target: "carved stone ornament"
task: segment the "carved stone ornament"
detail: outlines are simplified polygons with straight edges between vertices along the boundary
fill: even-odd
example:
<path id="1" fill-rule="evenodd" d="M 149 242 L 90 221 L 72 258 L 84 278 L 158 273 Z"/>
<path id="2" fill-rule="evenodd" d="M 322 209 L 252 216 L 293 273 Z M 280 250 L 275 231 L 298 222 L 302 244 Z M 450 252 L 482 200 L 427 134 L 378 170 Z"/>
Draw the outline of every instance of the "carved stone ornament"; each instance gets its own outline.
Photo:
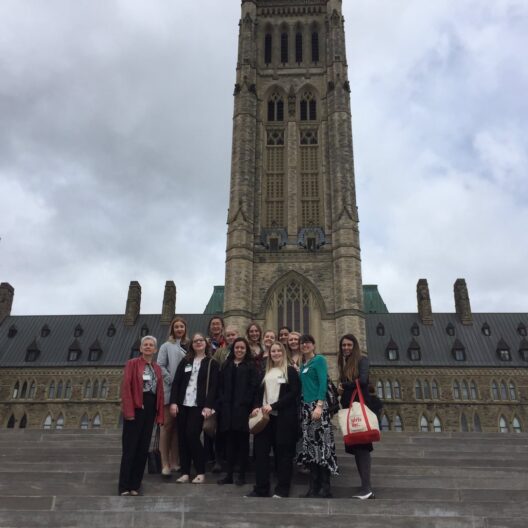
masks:
<path id="1" fill-rule="evenodd" d="M 288 111 L 289 117 L 295 117 L 296 107 L 296 99 L 295 90 L 293 85 L 291 85 L 289 90 L 288 99 Z"/>
<path id="2" fill-rule="evenodd" d="M 326 239 L 323 227 L 307 227 L 299 229 L 298 240 L 298 244 L 299 246 L 312 251 L 316 251 L 326 244 Z M 314 240 L 313 246 L 311 240 Z"/>
<path id="3" fill-rule="evenodd" d="M 277 227 L 272 227 L 274 228 L 262 229 L 260 238 L 260 242 L 262 246 L 269 250 L 271 247 L 271 239 L 277 239 L 278 243 L 277 245 L 277 249 L 281 249 L 283 247 L 287 244 L 288 237 L 286 229 Z"/>

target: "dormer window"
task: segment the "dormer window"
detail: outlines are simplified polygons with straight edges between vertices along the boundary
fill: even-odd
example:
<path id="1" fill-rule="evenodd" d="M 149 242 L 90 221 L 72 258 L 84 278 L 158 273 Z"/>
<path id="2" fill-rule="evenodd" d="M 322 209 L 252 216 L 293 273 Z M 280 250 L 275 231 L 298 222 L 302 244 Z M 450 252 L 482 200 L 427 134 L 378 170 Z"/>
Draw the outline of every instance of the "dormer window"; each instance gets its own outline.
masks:
<path id="1" fill-rule="evenodd" d="M 116 329 L 114 325 L 112 324 L 111 323 L 107 330 L 107 336 L 109 337 L 113 337 L 116 333 Z"/>
<path id="2" fill-rule="evenodd" d="M 83 330 L 82 326 L 79 324 L 75 327 L 74 332 L 74 337 L 77 338 L 82 336 L 84 331 Z"/>
<path id="3" fill-rule="evenodd" d="M 417 323 L 415 322 L 411 327 L 411 334 L 414 336 L 419 336 L 420 334 L 420 329 Z"/>
<path id="4" fill-rule="evenodd" d="M 410 344 L 408 350 L 408 356 L 411 361 L 417 361 L 421 360 L 421 352 L 420 347 L 416 340 L 413 339 Z"/>
<path id="5" fill-rule="evenodd" d="M 465 361 L 466 359 L 465 347 L 464 346 L 458 339 L 456 339 L 453 345 L 452 350 L 452 354 L 455 361 Z"/>
<path id="6" fill-rule="evenodd" d="M 387 357 L 390 361 L 395 361 L 399 359 L 399 350 L 397 345 L 391 337 L 391 339 L 386 347 L 386 351 Z"/>
<path id="7" fill-rule="evenodd" d="M 384 326 L 380 321 L 376 327 L 376 334 L 379 336 L 384 336 L 385 334 L 385 330 Z"/>
<path id="8" fill-rule="evenodd" d="M 447 335 L 451 336 L 455 336 L 455 328 L 453 324 L 451 323 L 449 323 L 446 327 L 446 331 Z"/>
<path id="9" fill-rule="evenodd" d="M 89 358 L 88 356 L 89 361 L 98 361 L 100 358 L 102 354 L 102 350 L 98 340 L 96 338 L 96 341 L 90 346 L 89 353 Z"/>
<path id="10" fill-rule="evenodd" d="M 51 331 L 48 325 L 44 325 L 41 330 L 41 337 L 44 338 L 49 336 L 51 332 Z"/>
<path id="11" fill-rule="evenodd" d="M 147 325 L 145 323 L 141 328 L 141 337 L 144 337 L 148 335 L 149 333 L 149 329 Z"/>
<path id="12" fill-rule="evenodd" d="M 16 326 L 15 325 L 11 325 L 8 331 L 8 335 L 7 333 L 8 338 L 11 338 L 15 337 L 18 331 Z"/>
<path id="13" fill-rule="evenodd" d="M 528 334 L 526 326 L 522 322 L 518 324 L 517 330 L 518 334 L 523 337 L 526 337 Z"/>
<path id="14" fill-rule="evenodd" d="M 79 342 L 77 340 L 73 340 L 75 341 L 70 345 L 68 352 L 68 361 L 70 362 L 74 362 L 79 360 L 82 353 L 81 347 Z"/>
<path id="15" fill-rule="evenodd" d="M 506 342 L 501 338 L 497 346 L 497 354 L 500 360 L 503 361 L 511 361 L 512 359 L 510 351 L 510 348 Z"/>
<path id="16" fill-rule="evenodd" d="M 491 329 L 489 325 L 485 322 L 481 328 L 482 334 L 488 337 L 491 336 Z"/>
<path id="17" fill-rule="evenodd" d="M 519 354 L 522 360 L 526 362 L 528 362 L 528 341 L 525 339 L 523 339 L 520 344 L 519 349 Z"/>
<path id="18" fill-rule="evenodd" d="M 40 351 L 36 342 L 37 341 L 33 341 L 28 347 L 26 352 L 25 361 L 28 362 L 35 362 L 39 356 L 40 355 Z"/>
<path id="19" fill-rule="evenodd" d="M 130 359 L 132 359 L 139 356 L 140 352 L 140 341 L 139 339 L 132 345 L 130 355 Z"/>

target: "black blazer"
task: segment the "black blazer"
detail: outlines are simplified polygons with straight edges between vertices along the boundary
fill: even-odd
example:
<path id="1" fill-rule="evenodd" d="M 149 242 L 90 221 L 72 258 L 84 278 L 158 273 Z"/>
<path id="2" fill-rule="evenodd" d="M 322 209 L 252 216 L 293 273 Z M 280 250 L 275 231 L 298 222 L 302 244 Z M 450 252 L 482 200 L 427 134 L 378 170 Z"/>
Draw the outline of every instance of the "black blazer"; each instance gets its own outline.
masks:
<path id="1" fill-rule="evenodd" d="M 369 375 L 369 362 L 368 358 L 362 357 L 359 362 L 358 366 L 359 370 L 359 382 L 363 397 L 366 405 L 370 408 L 370 396 L 368 391 Z M 345 409 L 349 407 L 352 394 L 356 387 L 355 380 L 351 381 L 347 380 L 341 380 L 340 382 L 343 387 L 344 391 L 341 397 L 341 407 Z M 356 395 L 355 401 L 359 401 L 359 397 Z"/>
<path id="2" fill-rule="evenodd" d="M 218 380 L 219 364 L 210 357 L 205 357 L 201 362 L 200 368 L 198 373 L 197 388 L 197 407 L 204 407 L 213 408 L 216 399 Z M 185 367 L 192 364 L 192 360 L 188 361 L 185 357 L 179 364 L 172 385 L 170 400 L 170 404 L 174 404 L 182 405 L 185 398 L 185 393 L 191 376 L 191 372 L 185 372 Z M 207 373 L 209 362 L 211 362 L 209 385 L 208 395 L 206 391 Z"/>
<path id="3" fill-rule="evenodd" d="M 300 429 L 299 424 L 299 410 L 301 391 L 301 385 L 299 376 L 296 369 L 292 366 L 288 366 L 288 383 L 281 384 L 280 388 L 278 401 L 271 405 L 272 409 L 277 412 L 276 440 L 278 444 L 291 444 L 296 442 L 299 436 Z M 253 408 L 262 407 L 265 387 L 262 382 L 264 376 L 261 376 L 257 391 L 256 390 Z"/>
<path id="4" fill-rule="evenodd" d="M 221 431 L 226 431 L 230 430 L 248 432 L 248 420 L 252 407 L 257 380 L 257 371 L 252 361 L 243 361 L 237 367 L 230 357 L 224 364 L 220 372 L 219 381 L 218 399 L 216 408 L 219 413 L 219 427 Z"/>

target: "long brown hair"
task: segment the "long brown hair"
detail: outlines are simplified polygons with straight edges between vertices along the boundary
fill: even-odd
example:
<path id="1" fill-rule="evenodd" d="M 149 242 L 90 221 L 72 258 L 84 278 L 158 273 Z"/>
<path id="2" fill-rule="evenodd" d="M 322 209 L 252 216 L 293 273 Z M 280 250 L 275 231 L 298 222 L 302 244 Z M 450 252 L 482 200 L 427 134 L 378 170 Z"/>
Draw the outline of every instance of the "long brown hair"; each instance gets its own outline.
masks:
<path id="1" fill-rule="evenodd" d="M 185 360 L 189 363 L 193 361 L 196 356 L 196 353 L 193 346 L 193 340 L 194 340 L 196 336 L 198 336 L 202 337 L 205 341 L 205 357 L 209 357 L 210 346 L 204 334 L 200 333 L 201 332 L 197 332 L 193 334 L 193 335 L 189 345 L 189 348 L 185 357 Z"/>
<path id="2" fill-rule="evenodd" d="M 339 342 L 339 348 L 337 356 L 337 359 L 339 375 L 341 381 L 352 381 L 359 377 L 359 360 L 363 357 L 358 340 L 353 334 L 347 334 L 342 336 Z M 345 358 L 342 347 L 343 342 L 345 339 L 351 341 L 353 344 L 353 348 L 351 354 L 346 358 Z"/>
<path id="3" fill-rule="evenodd" d="M 173 343 L 177 339 L 174 333 L 174 325 L 176 322 L 180 322 L 184 325 L 185 329 L 184 333 L 180 341 L 181 346 L 188 346 L 189 342 L 189 338 L 187 336 L 187 322 L 183 318 L 179 316 L 175 316 L 172 320 L 170 324 L 169 334 L 169 338 Z"/>

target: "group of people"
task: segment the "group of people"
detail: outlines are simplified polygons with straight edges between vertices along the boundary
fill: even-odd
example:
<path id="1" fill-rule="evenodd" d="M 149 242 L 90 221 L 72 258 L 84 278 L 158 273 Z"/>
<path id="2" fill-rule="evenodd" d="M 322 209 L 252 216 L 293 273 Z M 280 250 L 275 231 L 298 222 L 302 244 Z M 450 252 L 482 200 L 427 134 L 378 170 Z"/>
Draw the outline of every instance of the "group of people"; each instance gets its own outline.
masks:
<path id="1" fill-rule="evenodd" d="M 253 455 L 255 463 L 255 485 L 246 497 L 289 497 L 294 463 L 311 475 L 305 497 L 332 497 L 331 476 L 339 474 L 327 392 L 329 384 L 327 360 L 317 353 L 315 339 L 283 327 L 276 333 L 272 330 L 263 331 L 257 323 L 250 323 L 243 337 L 233 325 L 225 328 L 222 317 L 214 316 L 209 322 L 207 335 L 198 332 L 188 338 L 186 320 L 176 316 L 170 324 L 169 338 L 160 348 L 156 362 L 157 340 L 151 336 L 142 337 L 139 357 L 129 360 L 125 367 L 121 392 L 123 417 L 122 454 L 119 482 L 119 495 L 139 495 L 154 424 L 160 424 L 160 447 L 163 478 L 170 479 L 173 473 L 179 473 L 176 483 L 205 483 L 206 463 L 211 460 L 214 474 L 225 468 L 225 475 L 217 481 L 219 485 L 244 485 L 250 454 L 249 418 L 263 416 L 265 426 L 253 435 Z M 347 334 L 340 339 L 337 359 L 339 375 L 338 391 L 342 407 L 349 407 L 357 379 L 366 403 L 379 413 L 372 403 L 368 388 L 368 359 L 361 352 L 355 335 Z M 374 498 L 370 480 L 370 443 L 347 448 L 355 457 L 362 486 L 355 497 L 361 499 Z M 270 454 L 272 450 L 277 481 L 272 493 Z M 211 431 L 211 421 L 216 422 L 216 433 L 212 439 L 204 430 Z"/>

